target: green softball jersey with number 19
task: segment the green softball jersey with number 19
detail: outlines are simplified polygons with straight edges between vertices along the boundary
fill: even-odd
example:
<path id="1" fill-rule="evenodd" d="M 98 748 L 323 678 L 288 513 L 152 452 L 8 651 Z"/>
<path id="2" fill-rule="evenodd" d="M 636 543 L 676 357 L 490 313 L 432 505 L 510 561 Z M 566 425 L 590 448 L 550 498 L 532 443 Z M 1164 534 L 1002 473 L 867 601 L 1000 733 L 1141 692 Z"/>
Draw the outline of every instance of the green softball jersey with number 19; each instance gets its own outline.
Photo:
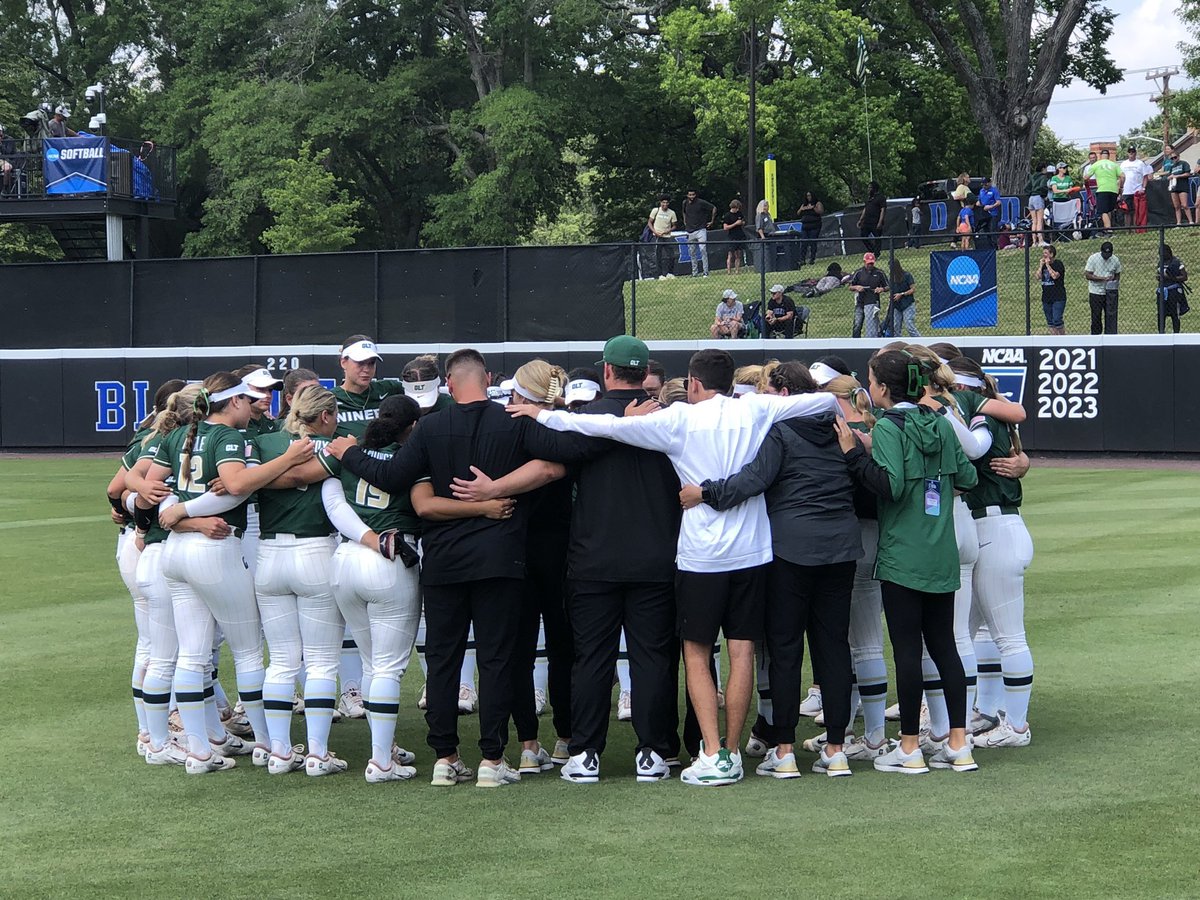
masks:
<path id="1" fill-rule="evenodd" d="M 247 443 L 239 431 L 226 425 L 201 422 L 198 427 L 188 470 L 183 472 L 184 456 L 183 450 L 188 428 L 179 428 L 171 432 L 160 444 L 154 460 L 156 464 L 170 468 L 176 479 L 174 491 L 182 502 L 202 496 L 207 490 L 208 483 L 219 476 L 219 466 L 229 462 L 246 462 L 255 458 L 253 446 Z M 247 517 L 246 502 L 220 515 L 233 528 L 245 530 Z"/>
<path id="2" fill-rule="evenodd" d="M 929 593 L 953 592 L 960 587 L 959 560 L 953 517 L 954 489 L 967 490 L 977 483 L 976 469 L 966 457 L 950 423 L 928 408 L 904 403 L 884 413 L 872 431 L 872 459 L 888 472 L 892 497 L 879 499 L 879 541 L 875 578 Z M 937 515 L 927 512 L 927 480 L 938 483 Z"/>
<path id="3" fill-rule="evenodd" d="M 366 526 L 378 533 L 394 529 L 406 534 L 420 536 L 421 524 L 412 506 L 409 493 L 393 494 L 383 491 L 341 467 L 339 460 L 326 453 L 318 453 L 317 458 L 332 476 L 339 479 L 347 501 Z M 397 443 L 384 448 L 363 451 L 373 458 L 383 460 L 391 459 L 400 447 Z"/>
<path id="4" fill-rule="evenodd" d="M 291 534 L 299 538 L 326 537 L 335 532 L 325 512 L 321 497 L 320 484 L 282 489 L 261 488 L 257 493 L 260 531 L 262 539 L 270 539 L 278 533 Z M 292 442 L 299 440 L 298 436 L 285 431 L 259 435 L 255 440 L 261 462 L 265 464 L 284 455 Z M 324 437 L 313 435 L 314 451 L 318 453 L 329 442 Z"/>
<path id="5" fill-rule="evenodd" d="M 353 436 L 361 439 L 370 421 L 378 417 L 378 409 L 383 400 L 390 396 L 404 393 L 402 381 L 395 379 L 376 379 L 371 381 L 367 391 L 363 393 L 352 393 L 339 386 L 332 390 L 337 402 L 337 423 L 336 436 Z"/>

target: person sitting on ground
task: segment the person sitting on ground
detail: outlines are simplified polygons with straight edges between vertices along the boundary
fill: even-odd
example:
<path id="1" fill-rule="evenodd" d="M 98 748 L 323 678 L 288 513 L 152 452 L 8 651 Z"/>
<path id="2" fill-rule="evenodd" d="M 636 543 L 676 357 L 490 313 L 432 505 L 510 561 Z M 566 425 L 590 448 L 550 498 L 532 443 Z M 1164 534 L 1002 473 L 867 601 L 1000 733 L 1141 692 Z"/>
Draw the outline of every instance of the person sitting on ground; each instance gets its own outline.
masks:
<path id="1" fill-rule="evenodd" d="M 730 289 L 723 291 L 722 300 L 717 306 L 713 323 L 710 328 L 710 334 L 712 338 L 739 338 L 744 315 L 743 304 L 738 299 L 737 293 Z"/>

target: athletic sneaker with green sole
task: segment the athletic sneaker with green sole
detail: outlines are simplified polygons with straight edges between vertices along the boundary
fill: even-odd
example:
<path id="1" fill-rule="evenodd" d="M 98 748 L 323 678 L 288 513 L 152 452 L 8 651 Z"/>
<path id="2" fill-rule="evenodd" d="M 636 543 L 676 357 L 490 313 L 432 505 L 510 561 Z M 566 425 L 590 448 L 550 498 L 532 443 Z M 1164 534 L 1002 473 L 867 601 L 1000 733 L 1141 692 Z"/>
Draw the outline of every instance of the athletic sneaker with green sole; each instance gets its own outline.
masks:
<path id="1" fill-rule="evenodd" d="M 692 765 L 682 771 L 680 778 L 684 783 L 696 786 L 722 786 L 736 783 L 742 778 L 729 751 L 725 748 L 721 748 L 716 755 L 706 755 L 702 741 L 700 749 Z"/>

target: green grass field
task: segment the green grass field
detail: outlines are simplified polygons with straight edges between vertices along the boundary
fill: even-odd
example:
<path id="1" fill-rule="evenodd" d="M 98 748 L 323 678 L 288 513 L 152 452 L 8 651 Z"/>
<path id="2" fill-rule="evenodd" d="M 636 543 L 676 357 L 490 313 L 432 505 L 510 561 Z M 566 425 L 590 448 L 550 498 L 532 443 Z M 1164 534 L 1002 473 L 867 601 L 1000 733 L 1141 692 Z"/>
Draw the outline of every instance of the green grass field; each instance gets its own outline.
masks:
<path id="1" fill-rule="evenodd" d="M 632 731 L 614 721 L 600 786 L 572 786 L 549 773 L 502 791 L 428 786 L 431 761 L 415 700 L 422 681 L 415 663 L 405 683 L 398 739 L 418 752 L 419 782 L 370 786 L 360 776 L 370 748 L 364 721 L 335 725 L 331 745 L 352 764 L 346 776 L 316 780 L 300 774 L 275 779 L 247 764 L 228 774 L 188 778 L 180 769 L 147 767 L 134 753 L 135 724 L 128 691 L 133 629 L 130 600 L 117 575 L 103 489 L 115 466 L 113 459 L 9 459 L 0 462 L 0 628 L 4 646 L 0 678 L 6 721 L 0 732 L 0 835 L 0 897 L 469 897 L 795 896 L 821 891 L 869 897 L 1195 897 L 1200 890 L 1195 852 L 1200 843 L 1200 778 L 1194 756 L 1200 737 L 1195 686 L 1200 675 L 1200 569 L 1193 549 L 1200 485 L 1197 472 L 1034 468 L 1026 480 L 1027 518 L 1037 550 L 1027 585 L 1029 635 L 1037 666 L 1031 717 L 1035 740 L 1025 751 L 979 751 L 980 772 L 905 779 L 877 774 L 859 764 L 850 780 L 807 775 L 791 783 L 759 778 L 716 791 L 669 782 L 639 786 L 632 777 Z M 466 718 L 463 747 L 474 764 L 474 718 Z"/>
<path id="2" fill-rule="evenodd" d="M 734 289 L 745 302 L 758 300 L 763 286 L 758 272 L 744 268 L 741 275 L 727 275 L 723 267 L 712 267 L 709 279 L 678 277 L 667 281 L 647 280 L 636 283 L 636 333 L 645 340 L 707 339 L 717 303 L 726 287 Z M 1025 255 L 1023 250 L 998 251 L 999 319 L 996 328 L 936 329 L 929 328 L 929 252 L 948 249 L 948 243 L 930 244 L 918 250 L 902 250 L 902 240 L 897 242 L 896 256 L 917 281 L 917 326 L 923 335 L 1017 335 L 1026 334 Z M 1111 239 L 1125 269 L 1122 279 L 1119 324 L 1122 333 L 1151 333 L 1157 330 L 1155 295 L 1159 232 L 1120 232 Z M 1088 334 L 1091 326 L 1086 284 L 1082 272 L 1088 256 L 1099 250 L 1100 239 L 1057 244 L 1058 253 L 1066 268 L 1068 301 L 1064 321 L 1067 334 Z M 851 335 L 854 295 L 844 287 L 822 297 L 795 300 L 811 307 L 810 338 L 843 338 Z M 859 240 L 846 238 L 847 256 L 822 258 L 798 271 L 767 272 L 765 287 L 777 282 L 787 285 L 824 274 L 829 263 L 837 261 L 848 274 L 860 267 L 862 250 Z M 1164 238 L 1186 265 L 1200 271 L 1200 228 L 1169 230 Z M 1030 286 L 1032 334 L 1047 334 L 1039 284 L 1035 277 Z M 1194 332 L 1200 327 L 1200 313 L 1183 316 L 1183 331 Z M 631 320 L 631 283 L 625 283 L 626 321 Z M 1042 251 L 1030 248 L 1031 279 Z M 879 264 L 888 272 L 886 243 Z"/>

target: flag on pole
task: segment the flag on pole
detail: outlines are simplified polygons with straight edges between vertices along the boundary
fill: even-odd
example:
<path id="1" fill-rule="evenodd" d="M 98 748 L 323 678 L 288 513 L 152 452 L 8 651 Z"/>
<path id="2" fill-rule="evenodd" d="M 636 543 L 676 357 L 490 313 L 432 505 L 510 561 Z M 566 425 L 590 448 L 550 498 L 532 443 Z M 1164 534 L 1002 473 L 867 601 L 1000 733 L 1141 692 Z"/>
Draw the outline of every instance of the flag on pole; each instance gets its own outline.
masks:
<path id="1" fill-rule="evenodd" d="M 860 33 L 857 43 L 857 55 L 855 67 L 855 77 L 861 84 L 865 79 L 867 60 L 867 46 L 864 38 Z"/>

